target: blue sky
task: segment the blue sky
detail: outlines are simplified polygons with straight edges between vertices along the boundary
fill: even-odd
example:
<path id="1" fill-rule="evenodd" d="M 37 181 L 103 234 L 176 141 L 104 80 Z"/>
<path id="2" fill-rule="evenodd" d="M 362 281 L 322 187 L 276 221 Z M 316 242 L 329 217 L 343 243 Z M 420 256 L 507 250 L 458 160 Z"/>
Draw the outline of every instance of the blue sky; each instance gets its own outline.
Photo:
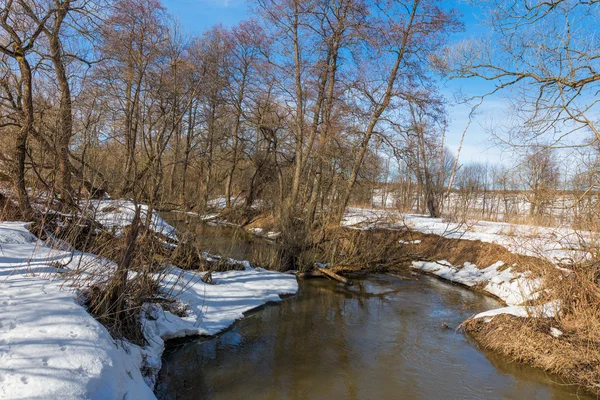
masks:
<path id="1" fill-rule="evenodd" d="M 218 24 L 229 27 L 234 25 L 251 15 L 247 0 L 163 0 L 164 4 L 172 15 L 178 20 L 185 30 L 199 34 L 211 27 Z M 484 128 L 494 119 L 502 118 L 506 110 L 506 103 L 499 95 L 484 103 L 480 109 L 482 111 L 467 133 L 461 154 L 461 163 L 472 161 L 495 163 L 504 163 L 510 158 L 499 149 L 492 145 L 489 135 Z M 448 146 L 451 150 L 456 151 L 459 145 L 461 135 L 467 123 L 470 108 L 463 105 L 449 106 L 449 116 L 450 120 L 448 137 L 446 141 Z M 458 40 L 463 37 L 484 32 L 485 29 L 480 22 L 482 15 L 478 9 L 465 4 L 460 0 L 446 1 L 447 6 L 457 8 L 461 11 L 465 25 L 465 32 L 454 36 L 452 40 Z M 453 98 L 453 93 L 460 89 L 465 93 L 471 95 L 483 93 L 492 86 L 480 81 L 463 81 L 445 82 L 442 91 L 449 99 Z"/>
<path id="2" fill-rule="evenodd" d="M 249 10 L 246 0 L 163 0 L 163 4 L 167 7 L 168 11 L 180 22 L 185 29 L 195 33 L 200 33 L 213 26 L 219 24 L 226 26 L 232 26 L 249 16 Z"/>

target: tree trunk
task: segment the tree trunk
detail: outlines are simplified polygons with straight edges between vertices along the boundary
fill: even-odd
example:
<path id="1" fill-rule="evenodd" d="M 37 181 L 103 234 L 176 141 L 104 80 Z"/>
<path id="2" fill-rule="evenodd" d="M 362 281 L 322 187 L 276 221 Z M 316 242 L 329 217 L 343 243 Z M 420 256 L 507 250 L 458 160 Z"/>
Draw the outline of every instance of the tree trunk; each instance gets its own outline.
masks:
<path id="1" fill-rule="evenodd" d="M 47 31 L 47 35 L 50 43 L 50 57 L 53 64 L 60 92 L 59 130 L 57 143 L 59 168 L 60 175 L 59 184 L 59 191 L 62 203 L 70 207 L 75 203 L 72 195 L 71 178 L 71 171 L 69 159 L 69 148 L 73 132 L 73 123 L 71 93 L 65 65 L 62 53 L 62 48 L 60 38 L 60 29 L 70 7 L 70 1 L 65 1 L 57 11 L 52 31 Z"/>
<path id="2" fill-rule="evenodd" d="M 19 208 L 23 218 L 28 219 L 32 214 L 32 210 L 26 188 L 25 175 L 25 166 L 28 136 L 34 130 L 34 114 L 32 92 L 32 74 L 30 64 L 24 56 L 21 55 L 16 57 L 18 62 L 22 81 L 22 113 L 23 119 L 21 128 L 17 135 L 15 144 L 16 156 L 16 163 L 14 176 Z"/>

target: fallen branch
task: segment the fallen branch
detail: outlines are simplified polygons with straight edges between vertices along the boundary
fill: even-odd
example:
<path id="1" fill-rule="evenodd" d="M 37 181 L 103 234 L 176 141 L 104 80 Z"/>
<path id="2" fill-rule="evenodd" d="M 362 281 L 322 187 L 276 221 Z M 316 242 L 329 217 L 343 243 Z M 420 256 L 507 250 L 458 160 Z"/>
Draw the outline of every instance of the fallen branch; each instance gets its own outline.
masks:
<path id="1" fill-rule="evenodd" d="M 343 283 L 349 286 L 353 286 L 353 281 L 335 273 L 330 270 L 326 268 L 316 267 L 315 265 L 315 271 L 317 271 L 333 279 Z"/>

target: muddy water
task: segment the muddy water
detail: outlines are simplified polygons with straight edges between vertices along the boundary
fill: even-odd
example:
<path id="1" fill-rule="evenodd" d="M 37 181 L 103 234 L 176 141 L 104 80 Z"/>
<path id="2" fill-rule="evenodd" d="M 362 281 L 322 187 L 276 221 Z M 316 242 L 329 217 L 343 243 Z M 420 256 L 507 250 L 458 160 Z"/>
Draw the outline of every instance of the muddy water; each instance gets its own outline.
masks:
<path id="1" fill-rule="evenodd" d="M 196 244 L 205 251 L 214 254 L 219 254 L 240 260 L 253 260 L 258 264 L 260 260 L 269 258 L 274 256 L 277 251 L 276 244 L 272 241 L 265 240 L 250 234 L 239 228 L 230 226 L 212 224 L 202 221 L 196 216 L 172 212 L 163 212 L 160 217 L 176 228 L 177 232 L 191 234 Z"/>
<path id="2" fill-rule="evenodd" d="M 364 280 L 358 280 L 354 287 L 348 289 L 335 282 L 318 279 L 303 281 L 298 294 L 276 305 L 268 305 L 250 314 L 227 331 L 213 338 L 201 338 L 168 345 L 157 391 L 160 399 L 559 399 L 587 398 L 572 387 L 561 385 L 556 378 L 529 367 L 510 362 L 505 358 L 482 351 L 466 336 L 444 327 L 443 323 L 453 328 L 474 313 L 501 306 L 496 300 L 428 276 L 420 276 L 418 280 L 402 280 L 384 275 L 376 275 Z M 268 245 L 257 239 L 226 236 L 222 228 L 205 227 L 202 233 L 207 243 L 214 247 L 210 250 L 241 258 L 250 251 L 247 247 Z M 227 246 L 237 252 L 227 254 Z"/>
<path id="3" fill-rule="evenodd" d="M 326 280 L 302 281 L 299 295 L 254 312 L 217 337 L 195 340 L 172 346 L 165 357 L 158 397 L 167 399 L 466 399 L 577 399 L 575 389 L 559 385 L 543 373 L 482 352 L 466 337 L 442 326 L 444 322 L 453 328 L 473 313 L 499 306 L 494 300 L 423 275 L 418 281 L 402 281 L 386 276 L 376 276 L 359 282 L 350 290 Z"/>

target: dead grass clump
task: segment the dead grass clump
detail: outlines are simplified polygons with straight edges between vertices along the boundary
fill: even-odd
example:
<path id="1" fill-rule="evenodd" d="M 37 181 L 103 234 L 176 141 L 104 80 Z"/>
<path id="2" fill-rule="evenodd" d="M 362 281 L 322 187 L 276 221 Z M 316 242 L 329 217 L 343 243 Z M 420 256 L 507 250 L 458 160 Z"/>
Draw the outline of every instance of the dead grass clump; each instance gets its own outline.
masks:
<path id="1" fill-rule="evenodd" d="M 16 221 L 22 218 L 19 208 L 16 203 L 2 193 L 0 193 L 0 221 Z"/>
<path id="2" fill-rule="evenodd" d="M 224 220 L 237 225 L 244 226 L 248 225 L 252 221 L 261 214 L 260 210 L 254 208 L 242 207 L 233 207 L 229 209 L 225 209 L 220 212 L 220 219 Z"/>
<path id="3" fill-rule="evenodd" d="M 596 259 L 579 264 L 571 265 L 568 272 L 558 273 L 546 276 L 546 286 L 555 298 L 560 299 L 561 305 L 560 323 L 566 330 L 575 331 L 583 343 L 595 343 L 600 340 L 600 261 Z"/>
<path id="4" fill-rule="evenodd" d="M 191 270 L 191 269 L 202 270 L 203 264 L 203 258 L 201 257 L 197 248 L 193 243 L 193 236 L 190 234 L 184 234 L 178 246 L 171 252 L 170 259 L 171 262 L 181 268 Z"/>
<path id="5" fill-rule="evenodd" d="M 84 292 L 87 306 L 91 313 L 110 330 L 115 337 L 122 337 L 138 344 L 143 344 L 144 338 L 139 319 L 139 315 L 144 303 L 157 302 L 162 303 L 168 299 L 160 294 L 158 282 L 164 267 L 163 263 L 168 254 L 162 241 L 149 230 L 141 229 L 139 223 L 126 227 L 123 231 L 121 236 L 102 235 L 103 241 L 98 240 L 94 242 L 94 253 L 102 257 L 112 259 L 117 265 L 116 269 L 105 271 L 106 276 L 101 280 L 96 279 L 89 289 Z"/>
<path id="6" fill-rule="evenodd" d="M 166 263 L 172 264 L 186 270 L 208 271 L 221 272 L 233 270 L 243 270 L 243 265 L 231 262 L 227 259 L 218 255 L 211 255 L 208 259 L 202 256 L 202 250 L 193 242 L 193 234 L 187 232 L 181 239 L 177 247 L 173 249 L 165 260 Z"/>
<path id="7" fill-rule="evenodd" d="M 505 264 L 502 268 L 510 267 L 523 271 L 529 271 L 535 276 L 544 274 L 549 268 L 555 269 L 549 262 L 541 259 L 512 253 L 504 247 L 496 244 L 472 240 L 452 239 L 432 234 L 426 234 L 409 230 L 396 231 L 384 230 L 361 231 L 342 228 L 327 229 L 325 238 L 320 245 L 332 264 L 353 265 L 359 265 L 369 269 L 376 268 L 380 269 L 384 266 L 393 267 L 419 260 L 428 261 L 435 261 L 446 260 L 459 268 L 467 262 L 471 263 L 482 269 L 487 267 L 502 260 Z"/>
<path id="8" fill-rule="evenodd" d="M 77 216 L 69 214 L 53 213 L 45 213 L 47 214 L 34 216 L 33 220 L 29 227 L 30 231 L 42 240 L 55 239 L 63 241 L 78 250 L 85 252 L 92 252 L 97 246 L 97 241 L 101 243 L 105 241 L 104 237 L 114 237 L 110 235 L 96 222 L 83 216 Z"/>
<path id="9" fill-rule="evenodd" d="M 126 281 L 124 290 L 119 291 L 122 296 L 123 308 L 119 310 L 113 309 L 109 304 L 112 300 L 110 294 L 114 292 L 112 285 L 115 285 L 115 280 L 92 285 L 84 290 L 81 295 L 87 308 L 110 332 L 113 337 L 124 338 L 138 345 L 146 345 L 145 340 L 140 319 L 140 312 L 144 303 L 149 302 L 155 302 L 158 294 L 158 286 L 155 280 L 149 278 L 149 275 L 143 275 L 141 274 L 134 278 Z"/>
<path id="10" fill-rule="evenodd" d="M 302 270 L 307 267 L 302 261 L 302 256 L 305 251 L 312 247 L 312 236 L 309 228 L 304 219 L 300 216 L 289 214 L 281 217 L 281 234 L 279 238 L 279 259 L 279 269 L 283 271 L 292 270 Z"/>
<path id="11" fill-rule="evenodd" d="M 211 261 L 205 261 L 206 268 L 205 271 L 217 272 L 236 271 L 244 270 L 244 266 L 241 263 L 231 262 L 229 260 L 222 257 L 214 258 L 216 256 L 212 256 Z"/>
<path id="12" fill-rule="evenodd" d="M 386 270 L 390 268 L 404 265 L 413 259 L 411 252 L 401 251 L 398 242 L 401 233 L 390 231 L 367 231 L 338 228 L 326 229 L 323 238 L 318 245 L 328 262 L 339 270 L 356 270 L 365 269 L 373 272 Z"/>
<path id="13" fill-rule="evenodd" d="M 541 319 L 519 318 L 507 315 L 500 315 L 494 317 L 489 323 L 481 319 L 467 321 L 463 326 L 468 333 L 481 345 L 485 348 L 504 355 L 516 361 L 523 362 L 557 375 L 568 383 L 582 386 L 595 393 L 600 394 L 600 389 L 597 385 L 600 380 L 600 349 L 597 342 L 582 346 L 581 338 L 577 332 L 563 330 L 564 334 L 557 338 L 551 336 L 550 329 L 561 325 L 561 321 L 550 319 Z"/>
<path id="14" fill-rule="evenodd" d="M 260 228 L 266 231 L 278 231 L 278 226 L 275 215 L 271 212 L 267 212 L 269 213 L 265 213 L 257 215 L 250 221 L 244 227 L 250 229 L 253 228 Z"/>

